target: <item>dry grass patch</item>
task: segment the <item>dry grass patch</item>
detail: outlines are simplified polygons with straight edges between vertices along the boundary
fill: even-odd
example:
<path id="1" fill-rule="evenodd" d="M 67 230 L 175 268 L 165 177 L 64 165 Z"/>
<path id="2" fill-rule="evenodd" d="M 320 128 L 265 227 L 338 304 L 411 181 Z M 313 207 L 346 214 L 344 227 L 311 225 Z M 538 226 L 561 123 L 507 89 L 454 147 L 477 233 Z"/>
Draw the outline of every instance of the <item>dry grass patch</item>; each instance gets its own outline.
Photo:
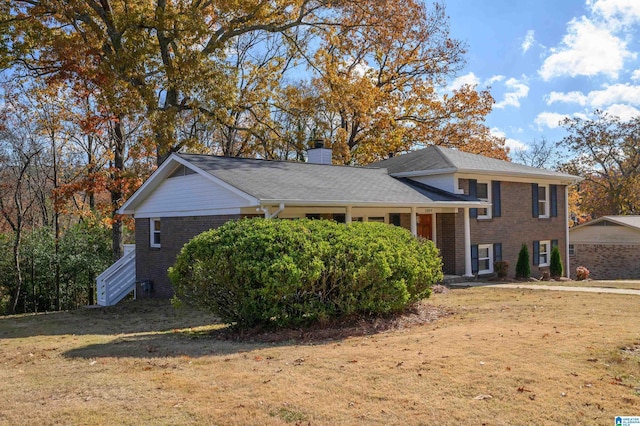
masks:
<path id="1" fill-rule="evenodd" d="M 121 307 L 52 314 L 0 318 L 0 424 L 366 424 L 608 424 L 617 415 L 637 415 L 640 404 L 640 339 L 638 298 L 633 296 L 485 288 L 468 288 L 433 295 L 427 307 L 407 320 L 393 319 L 385 326 L 360 323 L 345 324 L 339 331 L 292 331 L 277 338 L 257 334 L 242 342 L 219 338 L 222 327 L 198 311 L 174 312 L 167 302 L 132 302 Z"/>

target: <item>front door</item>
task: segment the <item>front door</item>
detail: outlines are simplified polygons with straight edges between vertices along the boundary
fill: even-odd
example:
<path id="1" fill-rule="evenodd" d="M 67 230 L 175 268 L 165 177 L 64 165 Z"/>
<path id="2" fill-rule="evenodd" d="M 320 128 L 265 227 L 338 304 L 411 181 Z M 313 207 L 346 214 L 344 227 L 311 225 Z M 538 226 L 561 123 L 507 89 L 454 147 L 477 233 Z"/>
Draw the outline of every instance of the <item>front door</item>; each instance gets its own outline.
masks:
<path id="1" fill-rule="evenodd" d="M 431 240 L 432 240 L 432 214 L 418 214 L 417 217 L 418 224 L 417 225 L 417 230 L 418 236 Z"/>

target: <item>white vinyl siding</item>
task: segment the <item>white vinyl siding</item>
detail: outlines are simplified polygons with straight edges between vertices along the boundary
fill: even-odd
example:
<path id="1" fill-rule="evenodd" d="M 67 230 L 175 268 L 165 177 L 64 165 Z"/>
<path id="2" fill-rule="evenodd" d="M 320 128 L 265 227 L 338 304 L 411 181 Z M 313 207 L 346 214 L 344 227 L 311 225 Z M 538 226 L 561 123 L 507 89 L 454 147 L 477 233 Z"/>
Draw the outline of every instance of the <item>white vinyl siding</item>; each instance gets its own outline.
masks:
<path id="1" fill-rule="evenodd" d="M 191 175 L 173 177 L 163 181 L 153 193 L 136 208 L 135 217 L 147 217 L 160 216 L 164 217 L 178 215 L 178 213 L 211 211 L 211 214 L 215 214 L 215 210 L 249 207 L 250 203 L 244 198 L 198 174 L 189 174 Z"/>
<path id="2" fill-rule="evenodd" d="M 447 191 L 453 193 L 457 192 L 456 180 L 453 174 L 444 174 L 446 175 L 420 176 L 411 177 L 412 180 L 428 185 Z"/>

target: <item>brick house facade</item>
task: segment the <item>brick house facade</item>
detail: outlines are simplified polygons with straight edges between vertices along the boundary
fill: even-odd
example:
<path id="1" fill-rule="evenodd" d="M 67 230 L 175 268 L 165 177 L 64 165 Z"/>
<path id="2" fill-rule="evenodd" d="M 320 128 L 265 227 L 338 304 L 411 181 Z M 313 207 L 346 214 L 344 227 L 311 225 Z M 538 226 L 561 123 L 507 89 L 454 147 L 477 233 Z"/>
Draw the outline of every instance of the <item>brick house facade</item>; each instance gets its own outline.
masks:
<path id="1" fill-rule="evenodd" d="M 171 217 L 159 218 L 162 225 L 162 242 L 161 247 L 151 247 L 149 243 L 150 239 L 150 218 L 137 218 L 135 224 L 136 259 L 137 297 L 144 298 L 152 296 L 164 298 L 170 298 L 173 294 L 173 289 L 167 274 L 167 269 L 174 264 L 177 256 L 184 245 L 193 237 L 205 231 L 219 227 L 228 221 L 240 219 L 242 215 L 221 215 L 217 216 L 203 216 Z M 150 282 L 151 286 L 142 288 L 145 281 Z"/>
<path id="2" fill-rule="evenodd" d="M 548 265 L 540 266 L 540 262 L 533 259 L 536 241 L 557 242 L 563 265 L 566 265 L 566 229 L 565 186 L 557 185 L 557 215 L 546 218 L 532 217 L 532 183 L 527 183 L 500 181 L 501 191 L 501 214 L 497 218 L 493 215 L 490 219 L 470 218 L 471 245 L 494 245 L 501 244 L 502 260 L 509 262 L 509 276 L 514 275 L 519 251 L 523 243 L 527 245 L 532 263 L 531 271 L 533 276 L 541 276 L 543 271 L 548 271 Z M 441 247 L 453 246 L 451 251 L 446 255 L 454 257 L 446 263 L 448 269 L 444 272 L 456 275 L 464 275 L 464 237 L 461 231 L 464 226 L 463 212 L 459 212 L 448 218 L 438 219 L 449 227 L 447 231 L 439 234 L 448 236 L 449 241 L 438 242 Z M 460 187 L 468 193 L 468 179 L 460 181 Z"/>
<path id="3" fill-rule="evenodd" d="M 513 276 L 518 253 L 523 242 L 529 246 L 534 274 L 546 268 L 552 244 L 557 244 L 566 263 L 567 235 L 566 186 L 577 181 L 576 177 L 555 172 L 533 168 L 440 147 L 431 146 L 425 149 L 394 157 L 366 168 L 182 154 L 172 154 L 124 205 L 119 213 L 134 215 L 136 223 L 135 263 L 138 297 L 170 297 L 173 293 L 167 274 L 182 246 L 194 236 L 231 220 L 249 216 L 289 219 L 306 217 L 329 218 L 347 223 L 354 221 L 377 221 L 404 227 L 417 236 L 433 239 L 440 250 L 446 274 L 470 276 L 492 274 L 494 260 L 507 260 L 511 266 L 509 272 Z M 310 154 L 310 158 L 330 159 L 330 150 L 324 150 L 327 155 L 315 156 Z"/>

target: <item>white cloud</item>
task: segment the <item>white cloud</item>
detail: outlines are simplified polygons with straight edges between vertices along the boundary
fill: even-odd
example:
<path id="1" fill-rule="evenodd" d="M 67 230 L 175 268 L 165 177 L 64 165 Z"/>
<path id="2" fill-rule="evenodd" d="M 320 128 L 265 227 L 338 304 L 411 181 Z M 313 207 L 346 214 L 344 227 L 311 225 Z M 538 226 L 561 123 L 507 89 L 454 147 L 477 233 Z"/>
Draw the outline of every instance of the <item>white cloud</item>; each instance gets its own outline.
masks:
<path id="1" fill-rule="evenodd" d="M 546 58 L 542 66 L 538 72 L 545 81 L 560 76 L 569 76 L 574 77 L 579 75 L 592 76 L 604 74 L 617 79 L 619 72 L 623 69 L 625 60 L 629 58 L 635 58 L 636 55 L 627 49 L 627 43 L 612 33 L 612 29 L 608 27 L 605 23 L 593 21 L 583 16 L 579 19 L 575 18 L 569 22 L 566 35 L 564 36 L 560 47 L 551 49 L 552 54 Z"/>
<path id="2" fill-rule="evenodd" d="M 595 14 L 602 16 L 610 25 L 617 25 L 628 26 L 640 21 L 640 3 L 636 0 L 588 0 L 587 4 Z"/>
<path id="3" fill-rule="evenodd" d="M 640 104 L 640 86 L 634 86 L 627 84 L 615 84 L 604 88 L 603 90 L 593 91 L 588 94 L 590 106 L 600 107 L 622 102 L 636 105 Z"/>
<path id="4" fill-rule="evenodd" d="M 449 86 L 449 90 L 456 90 L 460 89 L 464 85 L 476 86 L 480 83 L 480 79 L 472 72 L 468 73 L 455 79 Z"/>
<path id="5" fill-rule="evenodd" d="M 632 72 L 631 79 L 635 81 L 638 80 L 640 80 L 640 69 L 638 69 Z"/>
<path id="6" fill-rule="evenodd" d="M 608 107 L 605 111 L 607 114 L 619 117 L 623 121 L 628 121 L 635 117 L 640 116 L 640 111 L 632 106 L 628 105 L 620 104 L 615 104 Z"/>
<path id="7" fill-rule="evenodd" d="M 566 93 L 552 91 L 550 94 L 545 97 L 547 106 L 556 102 L 565 103 L 576 103 L 583 106 L 587 104 L 588 98 L 582 92 L 578 91 L 574 91 Z"/>
<path id="8" fill-rule="evenodd" d="M 496 103 L 494 107 L 500 109 L 504 108 L 507 106 L 513 106 L 519 109 L 520 105 L 519 99 L 527 97 L 529 91 L 529 87 L 522 82 L 514 78 L 511 78 L 505 82 L 505 86 L 507 87 L 508 91 L 506 92 L 502 101 Z"/>
<path id="9" fill-rule="evenodd" d="M 601 108 L 610 105 L 624 103 L 634 105 L 640 105 L 640 86 L 628 84 L 616 84 L 607 86 L 600 90 L 591 91 L 586 96 L 581 92 L 577 91 L 565 93 L 559 92 L 551 92 L 546 98 L 547 106 L 556 102 L 567 103 L 576 103 L 582 106 L 587 105 L 594 108 Z"/>
<path id="10" fill-rule="evenodd" d="M 540 128 L 545 127 L 552 129 L 560 127 L 560 122 L 569 116 L 562 114 L 550 112 L 543 112 L 538 115 L 534 121 Z"/>
<path id="11" fill-rule="evenodd" d="M 523 54 L 525 53 L 531 48 L 535 41 L 534 34 L 534 30 L 528 30 L 527 33 L 523 42 L 521 45 L 522 52 Z"/>
<path id="12" fill-rule="evenodd" d="M 518 140 L 510 138 L 507 138 L 505 132 L 496 127 L 490 129 L 490 133 L 494 136 L 501 138 L 505 138 L 505 144 L 511 151 L 518 150 L 526 150 L 530 147 L 524 143 Z"/>
<path id="13" fill-rule="evenodd" d="M 505 76 L 503 75 L 496 75 L 489 78 L 489 79 L 485 81 L 485 85 L 490 85 L 494 83 L 499 82 L 505 79 Z"/>

